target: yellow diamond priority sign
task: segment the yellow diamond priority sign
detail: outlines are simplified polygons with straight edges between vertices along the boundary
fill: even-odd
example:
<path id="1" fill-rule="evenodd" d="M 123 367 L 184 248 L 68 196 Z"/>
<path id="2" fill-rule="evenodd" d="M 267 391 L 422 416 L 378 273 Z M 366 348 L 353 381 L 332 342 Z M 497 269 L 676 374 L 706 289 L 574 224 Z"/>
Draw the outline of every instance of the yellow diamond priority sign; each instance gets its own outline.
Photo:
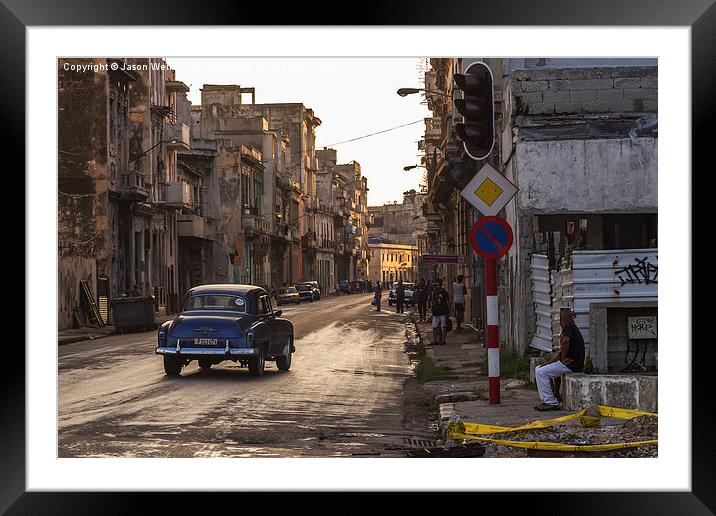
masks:
<path id="1" fill-rule="evenodd" d="M 501 211 L 517 192 L 518 188 L 491 166 L 486 163 L 474 178 L 469 182 L 461 192 L 461 195 L 477 209 L 482 214 L 486 216 L 495 216 Z"/>
<path id="2" fill-rule="evenodd" d="M 491 206 L 495 201 L 504 191 L 492 181 L 488 178 L 486 178 L 475 191 L 475 195 L 489 206 Z"/>

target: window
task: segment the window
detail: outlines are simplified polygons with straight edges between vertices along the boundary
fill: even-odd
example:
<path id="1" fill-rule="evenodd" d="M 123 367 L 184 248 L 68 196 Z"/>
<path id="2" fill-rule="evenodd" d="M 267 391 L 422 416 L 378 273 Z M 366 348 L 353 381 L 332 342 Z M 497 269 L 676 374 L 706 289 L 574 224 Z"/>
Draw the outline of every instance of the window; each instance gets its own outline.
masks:
<path id="1" fill-rule="evenodd" d="M 231 311 L 245 313 L 246 305 L 244 298 L 239 296 L 206 294 L 202 294 L 193 296 L 187 300 L 183 310 L 186 311 Z"/>
<path id="2" fill-rule="evenodd" d="M 261 296 L 259 299 L 259 313 L 264 315 L 272 313 L 271 312 L 271 304 L 267 296 Z"/>

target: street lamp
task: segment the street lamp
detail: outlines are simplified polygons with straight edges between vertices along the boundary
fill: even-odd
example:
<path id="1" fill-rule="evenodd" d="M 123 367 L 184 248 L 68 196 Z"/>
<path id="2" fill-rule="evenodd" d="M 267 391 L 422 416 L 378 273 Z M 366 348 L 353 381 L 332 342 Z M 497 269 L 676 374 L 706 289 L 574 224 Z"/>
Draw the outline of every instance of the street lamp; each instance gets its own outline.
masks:
<path id="1" fill-rule="evenodd" d="M 405 172 L 415 168 L 426 168 L 425 166 L 421 165 L 413 165 L 409 166 L 406 166 L 403 168 Z"/>
<path id="2" fill-rule="evenodd" d="M 448 95 L 448 94 L 437 91 L 418 88 L 401 88 L 397 90 L 397 94 L 402 97 L 422 91 L 433 94 L 452 98 L 452 95 Z"/>
<path id="3" fill-rule="evenodd" d="M 163 143 L 170 143 L 174 144 L 177 143 L 177 139 L 174 139 L 170 140 L 160 140 L 159 142 L 152 146 L 141 154 L 133 159 L 129 161 L 130 164 L 140 159 L 150 152 L 152 150 Z"/>

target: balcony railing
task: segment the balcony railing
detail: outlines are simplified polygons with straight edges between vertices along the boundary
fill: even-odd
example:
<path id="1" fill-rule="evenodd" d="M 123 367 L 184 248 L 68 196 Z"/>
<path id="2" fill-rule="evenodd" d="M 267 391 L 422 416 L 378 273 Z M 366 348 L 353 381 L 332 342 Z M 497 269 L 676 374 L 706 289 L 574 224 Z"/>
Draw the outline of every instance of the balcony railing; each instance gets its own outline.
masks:
<path id="1" fill-rule="evenodd" d="M 177 122 L 168 124 L 167 132 L 165 137 L 167 148 L 181 149 L 188 150 L 190 147 L 190 131 L 188 126 L 182 123 Z"/>
<path id="2" fill-rule="evenodd" d="M 177 234 L 181 237 L 188 237 L 202 239 L 211 239 L 205 219 L 199 215 L 191 214 L 186 215 L 177 215 Z"/>
<path id="3" fill-rule="evenodd" d="M 195 205 L 195 201 L 193 191 L 193 187 L 190 183 L 180 180 L 178 181 L 172 181 L 166 184 L 166 205 L 171 207 L 184 208 L 193 208 Z"/>
<path id="4" fill-rule="evenodd" d="M 263 217 L 256 215 L 243 215 L 241 220 L 242 224 L 242 229 L 255 232 L 260 232 L 268 234 L 272 234 L 272 222 L 265 217 Z"/>
<path id="5" fill-rule="evenodd" d="M 121 196 L 126 199 L 143 201 L 148 199 L 150 192 L 149 186 L 145 181 L 145 175 L 139 171 L 125 171 L 120 174 L 120 184 L 119 184 Z"/>

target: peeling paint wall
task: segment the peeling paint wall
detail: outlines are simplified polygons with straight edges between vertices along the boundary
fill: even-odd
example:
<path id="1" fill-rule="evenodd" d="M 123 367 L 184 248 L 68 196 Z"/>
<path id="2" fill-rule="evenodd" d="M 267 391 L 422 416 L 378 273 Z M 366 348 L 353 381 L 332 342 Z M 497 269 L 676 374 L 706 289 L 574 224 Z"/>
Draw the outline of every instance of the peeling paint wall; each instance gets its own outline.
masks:
<path id="1" fill-rule="evenodd" d="M 531 290 L 530 257 L 535 250 L 535 215 L 579 213 L 583 214 L 654 213 L 658 212 L 658 139 L 655 127 L 643 125 L 649 120 L 656 121 L 657 99 L 657 68 L 653 66 L 627 66 L 621 67 L 516 70 L 504 81 L 502 126 L 498 132 L 504 175 L 521 189 L 504 213 L 514 232 L 514 243 L 507 256 L 501 260 L 500 267 L 505 269 L 506 286 L 501 297 L 505 319 L 505 346 L 523 352 L 531 341 L 535 326 Z"/>
<path id="2" fill-rule="evenodd" d="M 86 280 L 96 302 L 97 299 L 97 267 L 94 258 L 73 256 L 60 256 L 58 262 L 58 330 L 73 328 L 73 311 L 81 309 L 81 295 L 80 280 Z"/>
<path id="3" fill-rule="evenodd" d="M 630 139 L 574 140 L 518 143 L 513 158 L 519 171 L 517 200 L 520 208 L 544 213 L 565 212 L 597 212 L 601 213 L 654 212 L 658 206 L 657 157 L 658 140 L 654 138 L 639 138 L 635 145 Z"/>

